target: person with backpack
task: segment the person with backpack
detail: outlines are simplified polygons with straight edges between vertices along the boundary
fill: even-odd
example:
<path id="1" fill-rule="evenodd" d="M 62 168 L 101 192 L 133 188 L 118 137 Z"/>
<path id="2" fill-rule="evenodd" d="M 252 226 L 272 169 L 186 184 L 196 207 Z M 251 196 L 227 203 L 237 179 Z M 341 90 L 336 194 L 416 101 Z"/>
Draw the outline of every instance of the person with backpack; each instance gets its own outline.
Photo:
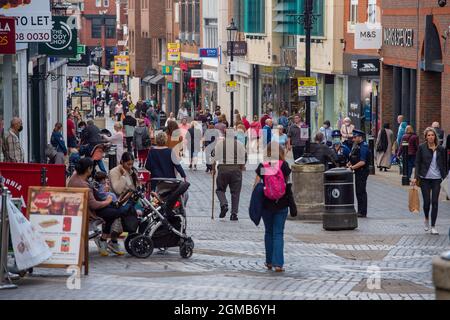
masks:
<path id="1" fill-rule="evenodd" d="M 265 265 L 269 271 L 273 269 L 277 272 L 284 272 L 284 228 L 291 202 L 293 200 L 291 186 L 288 182 L 291 172 L 289 165 L 285 160 L 285 151 L 277 142 L 272 142 L 267 145 L 264 155 L 264 161 L 257 166 L 254 187 L 255 188 L 261 183 L 264 185 L 263 190 L 263 204 L 262 217 L 265 227 L 265 244 L 266 260 Z M 291 215 L 296 217 L 296 210 L 291 210 Z"/>
<path id="2" fill-rule="evenodd" d="M 151 140 L 150 135 L 148 129 L 145 125 L 145 120 L 139 119 L 138 123 L 138 127 L 134 130 L 133 142 L 135 150 L 137 150 L 139 164 L 139 168 L 143 168 L 147 157 L 148 151 L 151 145 Z"/>

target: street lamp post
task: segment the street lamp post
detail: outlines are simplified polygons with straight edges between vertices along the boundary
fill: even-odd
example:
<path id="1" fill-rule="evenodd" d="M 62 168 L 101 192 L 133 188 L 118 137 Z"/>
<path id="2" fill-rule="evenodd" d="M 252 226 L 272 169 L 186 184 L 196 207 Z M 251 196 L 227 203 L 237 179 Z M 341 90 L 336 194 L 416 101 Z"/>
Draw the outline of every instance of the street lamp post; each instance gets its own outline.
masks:
<path id="1" fill-rule="evenodd" d="M 295 14 L 287 15 L 294 17 L 297 21 L 297 23 L 304 26 L 305 34 L 305 43 L 306 47 L 305 58 L 305 76 L 310 78 L 311 74 L 311 34 L 313 25 L 316 19 L 321 15 L 313 14 L 313 0 L 306 0 L 304 3 L 304 13 L 299 15 Z M 305 155 L 304 156 L 305 158 L 310 157 L 310 151 L 311 129 L 311 97 L 306 95 L 305 100 L 306 111 L 305 118 L 306 125 L 308 126 L 308 139 L 306 145 Z"/>
<path id="2" fill-rule="evenodd" d="M 229 66 L 230 78 L 231 81 L 234 81 L 234 75 L 232 71 L 231 73 L 231 65 L 233 63 L 234 59 L 234 43 L 236 40 L 238 28 L 235 24 L 233 17 L 230 24 L 227 28 L 228 38 L 228 48 L 232 48 L 230 50 L 230 60 L 231 64 Z M 232 128 L 234 125 L 234 93 L 232 89 L 230 92 L 230 122 Z"/>

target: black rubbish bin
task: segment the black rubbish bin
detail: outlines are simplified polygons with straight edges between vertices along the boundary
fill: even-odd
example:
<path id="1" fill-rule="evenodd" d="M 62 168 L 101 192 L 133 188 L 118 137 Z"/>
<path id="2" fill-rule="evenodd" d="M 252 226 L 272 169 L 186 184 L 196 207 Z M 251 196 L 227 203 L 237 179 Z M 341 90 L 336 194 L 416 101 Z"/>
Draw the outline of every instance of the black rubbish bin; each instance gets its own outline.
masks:
<path id="1" fill-rule="evenodd" d="M 355 208 L 354 189 L 354 175 L 351 170 L 344 168 L 335 168 L 324 173 L 324 180 L 325 212 L 323 216 L 323 228 L 326 230 L 352 230 L 358 228 L 358 220 Z"/>
<path id="2" fill-rule="evenodd" d="M 117 148 L 114 144 L 113 146 L 111 146 L 109 151 L 108 153 L 109 167 L 109 171 L 110 171 L 117 166 Z"/>

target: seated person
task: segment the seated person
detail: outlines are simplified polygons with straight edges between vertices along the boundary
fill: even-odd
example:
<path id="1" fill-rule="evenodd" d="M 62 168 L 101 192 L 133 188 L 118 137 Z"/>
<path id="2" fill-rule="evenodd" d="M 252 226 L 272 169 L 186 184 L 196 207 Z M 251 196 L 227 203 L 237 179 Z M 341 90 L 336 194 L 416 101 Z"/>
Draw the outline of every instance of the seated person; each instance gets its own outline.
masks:
<path id="1" fill-rule="evenodd" d="M 310 147 L 310 151 L 312 155 L 320 161 L 320 163 L 324 164 L 327 169 L 328 162 L 336 163 L 337 159 L 337 157 L 335 153 L 326 145 L 322 143 L 324 137 L 323 133 L 319 132 L 315 135 L 314 143 L 311 143 Z"/>
<path id="2" fill-rule="evenodd" d="M 108 177 L 106 173 L 100 171 L 95 174 L 95 181 L 97 185 L 97 190 L 99 198 L 102 200 L 106 199 L 109 196 L 111 196 L 113 200 L 112 201 L 117 203 L 118 199 L 118 198 L 115 193 L 111 192 L 110 191 L 110 186 L 108 181 Z"/>

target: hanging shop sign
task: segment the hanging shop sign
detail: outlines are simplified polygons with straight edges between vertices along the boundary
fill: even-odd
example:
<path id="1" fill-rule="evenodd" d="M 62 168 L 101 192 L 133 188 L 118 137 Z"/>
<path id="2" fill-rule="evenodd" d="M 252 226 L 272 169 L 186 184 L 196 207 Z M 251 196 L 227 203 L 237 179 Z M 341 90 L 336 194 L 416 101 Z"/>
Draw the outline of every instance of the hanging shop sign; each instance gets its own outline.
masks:
<path id="1" fill-rule="evenodd" d="M 382 45 L 382 29 L 380 25 L 374 25 L 363 23 L 355 25 L 355 49 L 380 49 Z"/>
<path id="2" fill-rule="evenodd" d="M 227 44 L 227 54 L 229 57 L 232 53 L 234 57 L 235 56 L 246 56 L 247 54 L 247 42 L 243 41 L 232 41 L 234 42 L 228 41 Z"/>
<path id="3" fill-rule="evenodd" d="M 383 35 L 383 41 L 385 45 L 391 46 L 410 47 L 414 47 L 414 30 L 411 28 L 384 28 Z"/>
<path id="4" fill-rule="evenodd" d="M 51 36 L 51 42 L 43 43 L 39 43 L 38 49 L 40 54 L 45 54 L 49 56 L 70 57 L 74 57 L 78 54 L 77 39 L 77 30 L 76 25 L 70 24 L 68 22 L 69 17 L 57 16 L 52 16 L 53 26 Z"/>
<path id="5" fill-rule="evenodd" d="M 358 76 L 379 76 L 380 74 L 380 60 L 378 59 L 360 59 L 357 64 Z"/>
<path id="6" fill-rule="evenodd" d="M 298 95 L 301 96 L 316 96 L 317 94 L 317 83 L 316 78 L 310 77 L 299 77 L 298 80 Z"/>
<path id="7" fill-rule="evenodd" d="M 206 81 L 218 83 L 218 73 L 214 71 L 208 70 L 203 70 L 203 79 Z"/>
<path id="8" fill-rule="evenodd" d="M 195 78 L 195 79 L 199 78 L 203 78 L 203 73 L 202 69 L 192 69 L 191 72 L 191 78 Z"/>
<path id="9" fill-rule="evenodd" d="M 15 27 L 15 19 L 10 17 L 0 17 L 0 54 L 16 54 Z"/>
<path id="10" fill-rule="evenodd" d="M 181 81 L 181 69 L 179 68 L 174 68 L 173 73 L 173 81 L 176 83 L 180 83 Z"/>
<path id="11" fill-rule="evenodd" d="M 203 58 L 214 58 L 218 57 L 218 49 L 216 48 L 200 48 L 199 53 L 200 57 Z"/>
<path id="12" fill-rule="evenodd" d="M 114 56 L 114 75 L 124 75 L 128 76 L 130 73 L 130 63 L 129 56 Z"/>
<path id="13" fill-rule="evenodd" d="M 167 46 L 167 57 L 168 61 L 180 61 L 181 57 L 180 48 L 180 43 L 168 43 Z"/>
<path id="14" fill-rule="evenodd" d="M 50 5 L 50 1 L 46 0 L 2 0 L 0 3 L 0 16 L 16 17 L 16 42 L 20 43 L 25 42 L 51 42 L 51 37 L 52 23 Z"/>
<path id="15" fill-rule="evenodd" d="M 173 67 L 171 66 L 163 66 L 162 69 L 162 75 L 172 75 L 173 71 Z"/>

